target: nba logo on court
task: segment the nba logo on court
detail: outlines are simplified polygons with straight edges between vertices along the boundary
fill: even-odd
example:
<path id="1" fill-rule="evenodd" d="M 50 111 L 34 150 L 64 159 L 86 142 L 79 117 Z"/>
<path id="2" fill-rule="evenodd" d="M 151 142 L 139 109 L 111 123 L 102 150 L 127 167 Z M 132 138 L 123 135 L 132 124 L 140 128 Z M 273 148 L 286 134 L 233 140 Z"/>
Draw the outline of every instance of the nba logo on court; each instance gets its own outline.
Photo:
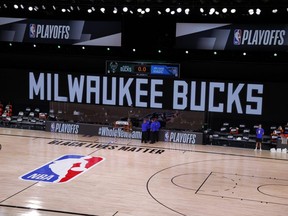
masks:
<path id="1" fill-rule="evenodd" d="M 101 157 L 97 157 L 78 155 L 64 155 L 54 160 L 49 162 L 41 167 L 38 168 L 28 173 L 23 175 L 19 178 L 23 180 L 37 181 L 53 183 L 62 183 L 70 181 L 78 176 L 83 173 L 87 171 L 105 159 Z"/>
<path id="2" fill-rule="evenodd" d="M 234 31 L 234 35 L 233 44 L 236 45 L 240 45 L 241 43 L 242 34 L 242 30 L 240 29 L 235 29 Z"/>

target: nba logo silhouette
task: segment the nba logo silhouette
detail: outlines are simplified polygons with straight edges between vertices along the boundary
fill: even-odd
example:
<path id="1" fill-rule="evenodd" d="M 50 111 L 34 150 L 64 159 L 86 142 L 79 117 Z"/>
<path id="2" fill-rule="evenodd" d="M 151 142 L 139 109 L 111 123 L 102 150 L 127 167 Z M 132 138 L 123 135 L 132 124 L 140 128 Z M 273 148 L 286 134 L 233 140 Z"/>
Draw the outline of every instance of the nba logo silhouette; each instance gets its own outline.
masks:
<path id="1" fill-rule="evenodd" d="M 234 35 L 233 44 L 236 45 L 240 45 L 241 43 L 242 34 L 242 30 L 240 29 L 235 29 L 234 31 Z"/>
<path id="2" fill-rule="evenodd" d="M 36 24 L 30 24 L 29 29 L 29 34 L 30 38 L 35 38 L 36 36 Z"/>
<path id="3" fill-rule="evenodd" d="M 23 180 L 47 182 L 52 183 L 62 183 L 70 181 L 81 174 L 87 171 L 105 159 L 101 157 L 97 157 L 78 155 L 64 155 L 54 160 L 49 162 L 41 167 L 38 168 L 23 175 L 19 178 Z"/>
<path id="4" fill-rule="evenodd" d="M 165 142 L 169 142 L 170 134 L 167 130 L 164 135 L 164 140 Z"/>
<path id="5" fill-rule="evenodd" d="M 55 123 L 53 122 L 52 121 L 50 131 L 53 132 L 55 132 Z"/>

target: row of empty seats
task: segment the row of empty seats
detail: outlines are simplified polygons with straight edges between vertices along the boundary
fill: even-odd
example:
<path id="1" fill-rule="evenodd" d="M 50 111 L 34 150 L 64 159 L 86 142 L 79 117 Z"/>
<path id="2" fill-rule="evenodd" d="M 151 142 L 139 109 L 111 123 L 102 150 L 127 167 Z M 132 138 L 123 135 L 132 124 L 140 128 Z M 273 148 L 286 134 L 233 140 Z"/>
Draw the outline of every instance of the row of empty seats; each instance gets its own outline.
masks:
<path id="1" fill-rule="evenodd" d="M 1 122 L 3 126 L 32 129 L 44 129 L 45 127 L 46 115 L 48 114 L 41 112 L 39 108 L 32 109 L 29 107 L 25 107 L 27 108 L 23 111 L 19 111 L 17 115 L 4 115 L 2 114 L 1 118 Z"/>

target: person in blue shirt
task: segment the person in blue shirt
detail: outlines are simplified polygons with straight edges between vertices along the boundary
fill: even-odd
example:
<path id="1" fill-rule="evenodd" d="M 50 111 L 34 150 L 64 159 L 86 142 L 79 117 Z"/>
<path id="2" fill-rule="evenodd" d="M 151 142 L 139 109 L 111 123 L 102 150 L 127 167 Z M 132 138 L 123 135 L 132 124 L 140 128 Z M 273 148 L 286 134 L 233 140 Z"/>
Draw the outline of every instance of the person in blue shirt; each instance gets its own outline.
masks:
<path id="1" fill-rule="evenodd" d="M 150 125 L 148 119 L 144 119 L 141 126 L 142 128 L 142 132 L 141 143 L 145 142 L 146 144 L 148 140 L 148 132 Z"/>
<path id="2" fill-rule="evenodd" d="M 256 142 L 255 151 L 257 151 L 258 147 L 261 152 L 262 150 L 262 144 L 264 132 L 264 129 L 263 129 L 261 124 L 259 124 L 258 128 L 256 130 Z"/>
<path id="3" fill-rule="evenodd" d="M 157 123 L 155 120 L 155 118 L 153 118 L 151 123 L 150 126 L 150 143 L 153 144 L 156 142 L 156 137 L 158 128 Z"/>
<path id="4" fill-rule="evenodd" d="M 161 125 L 158 119 L 159 118 L 155 118 L 156 129 L 155 134 L 155 142 L 158 142 L 159 140 L 159 131 L 161 127 Z"/>

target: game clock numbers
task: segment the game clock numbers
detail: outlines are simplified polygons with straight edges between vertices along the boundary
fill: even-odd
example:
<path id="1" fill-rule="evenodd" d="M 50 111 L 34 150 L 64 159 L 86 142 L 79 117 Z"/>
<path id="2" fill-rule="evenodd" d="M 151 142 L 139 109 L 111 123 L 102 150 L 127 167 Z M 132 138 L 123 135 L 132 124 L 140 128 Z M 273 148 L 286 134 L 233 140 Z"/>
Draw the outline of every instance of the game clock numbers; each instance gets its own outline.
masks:
<path id="1" fill-rule="evenodd" d="M 176 63 L 167 63 L 151 62 L 147 62 L 125 61 L 106 61 L 106 74 L 121 75 L 127 75 L 132 76 L 130 75 L 143 76 L 161 76 L 159 77 L 165 76 L 179 78 L 180 76 L 180 65 Z"/>

